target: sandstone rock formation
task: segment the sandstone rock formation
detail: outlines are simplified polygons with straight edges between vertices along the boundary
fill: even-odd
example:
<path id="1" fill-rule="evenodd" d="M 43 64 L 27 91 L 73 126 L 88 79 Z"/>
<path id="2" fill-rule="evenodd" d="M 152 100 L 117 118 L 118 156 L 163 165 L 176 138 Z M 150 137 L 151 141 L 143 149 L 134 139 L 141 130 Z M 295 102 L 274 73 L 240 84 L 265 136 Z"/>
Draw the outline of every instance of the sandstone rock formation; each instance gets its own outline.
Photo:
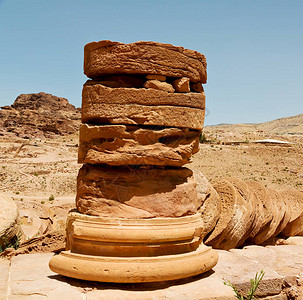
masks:
<path id="1" fill-rule="evenodd" d="M 202 174 L 196 174 L 182 166 L 190 161 L 191 155 L 198 151 L 199 139 L 204 122 L 205 106 L 205 97 L 202 84 L 206 82 L 206 66 L 205 57 L 197 52 L 170 45 L 151 42 L 139 42 L 127 45 L 109 41 L 93 42 L 85 46 L 84 61 L 84 73 L 92 79 L 84 83 L 82 95 L 82 124 L 80 130 L 80 140 L 78 161 L 84 164 L 78 173 L 76 203 L 77 211 L 70 213 L 67 226 L 67 249 L 50 261 L 50 269 L 63 275 L 81 279 L 111 282 L 149 282 L 178 279 L 200 274 L 212 268 L 216 263 L 218 258 L 216 252 L 203 244 L 202 239 L 215 224 L 221 208 L 218 195 Z"/>
<path id="2" fill-rule="evenodd" d="M 18 136 L 26 138 L 35 137 L 51 137 L 56 134 L 63 135 L 75 132 L 79 129 L 80 121 L 80 109 L 76 108 L 65 99 L 41 92 L 36 94 L 22 94 L 17 97 L 13 105 L 1 107 L 0 114 L 0 125 L 5 132 L 12 132 Z"/>

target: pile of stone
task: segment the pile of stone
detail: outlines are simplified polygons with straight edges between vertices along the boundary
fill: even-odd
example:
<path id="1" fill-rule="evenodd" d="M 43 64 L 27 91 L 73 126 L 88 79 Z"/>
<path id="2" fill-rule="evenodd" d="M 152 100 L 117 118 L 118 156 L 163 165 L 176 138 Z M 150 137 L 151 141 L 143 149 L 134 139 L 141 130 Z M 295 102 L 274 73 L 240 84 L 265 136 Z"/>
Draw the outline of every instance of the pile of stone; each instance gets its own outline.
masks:
<path id="1" fill-rule="evenodd" d="M 151 42 L 138 42 L 129 44 L 107 41 L 86 44 L 84 51 L 84 72 L 90 79 L 84 84 L 82 98 L 82 124 L 80 129 L 79 162 L 84 164 L 79 172 L 77 184 L 76 211 L 69 213 L 67 229 L 67 250 L 52 259 L 50 265 L 52 270 L 63 275 L 86 280 L 117 282 L 146 282 L 178 279 L 199 274 L 211 269 L 217 262 L 217 253 L 202 243 L 202 236 L 206 234 L 205 229 L 214 226 L 212 216 L 209 223 L 202 219 L 200 211 L 203 203 L 209 194 L 209 185 L 202 175 L 199 190 L 192 171 L 182 166 L 190 161 L 191 155 L 198 151 L 199 139 L 204 122 L 205 108 L 205 97 L 202 84 L 206 82 L 206 63 L 204 55 L 194 51 L 170 45 Z"/>
<path id="2" fill-rule="evenodd" d="M 245 244 L 255 244 L 259 245 L 267 242 L 278 235 L 288 237 L 298 235 L 303 235 L 303 193 L 296 190 L 287 189 L 279 192 L 265 187 L 254 181 L 244 181 L 234 178 L 222 178 L 213 183 L 213 186 L 217 192 L 220 198 L 217 205 L 219 208 L 217 215 L 217 221 L 215 226 L 205 239 L 205 243 L 216 248 L 228 250 L 229 249 L 239 247 Z"/>

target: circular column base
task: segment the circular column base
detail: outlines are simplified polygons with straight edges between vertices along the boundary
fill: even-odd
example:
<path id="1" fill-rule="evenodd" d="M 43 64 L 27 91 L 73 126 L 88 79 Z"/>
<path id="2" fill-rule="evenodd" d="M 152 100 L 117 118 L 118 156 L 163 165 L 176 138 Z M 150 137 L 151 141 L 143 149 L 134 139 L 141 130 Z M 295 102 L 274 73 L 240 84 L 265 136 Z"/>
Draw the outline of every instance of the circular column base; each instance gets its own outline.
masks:
<path id="1" fill-rule="evenodd" d="M 218 258 L 217 252 L 210 247 L 200 244 L 198 248 L 194 251 L 186 253 L 170 255 L 165 255 L 149 257 L 121 257 L 99 256 L 88 255 L 73 253 L 69 251 L 64 251 L 52 258 L 49 264 L 51 270 L 62 275 L 70 277 L 84 280 L 104 282 L 127 283 L 134 283 L 153 282 L 173 280 L 194 276 L 207 271 L 216 265 Z"/>

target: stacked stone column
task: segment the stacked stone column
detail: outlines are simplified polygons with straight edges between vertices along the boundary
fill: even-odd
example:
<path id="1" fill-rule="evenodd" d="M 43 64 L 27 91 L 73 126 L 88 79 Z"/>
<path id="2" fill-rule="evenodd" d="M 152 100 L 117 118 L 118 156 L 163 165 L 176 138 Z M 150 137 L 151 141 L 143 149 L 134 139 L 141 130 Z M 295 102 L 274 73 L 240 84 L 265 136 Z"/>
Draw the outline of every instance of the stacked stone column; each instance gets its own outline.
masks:
<path id="1" fill-rule="evenodd" d="M 199 137 L 203 126 L 205 110 L 205 98 L 202 83 L 206 83 L 206 58 L 198 52 L 170 45 L 151 42 L 138 42 L 129 44 L 107 41 L 88 43 L 84 50 L 84 73 L 91 79 L 84 84 L 82 98 L 82 124 L 80 130 L 79 163 L 84 163 L 78 174 L 76 204 L 77 210 L 69 213 L 67 228 L 67 249 L 51 260 L 50 266 L 52 270 L 63 275 L 81 279 L 108 282 L 148 282 L 179 279 L 206 272 L 216 264 L 218 258 L 216 252 L 202 242 L 203 221 L 198 211 L 202 204 L 198 197 L 192 171 L 182 166 L 190 161 L 190 156 L 198 151 Z"/>

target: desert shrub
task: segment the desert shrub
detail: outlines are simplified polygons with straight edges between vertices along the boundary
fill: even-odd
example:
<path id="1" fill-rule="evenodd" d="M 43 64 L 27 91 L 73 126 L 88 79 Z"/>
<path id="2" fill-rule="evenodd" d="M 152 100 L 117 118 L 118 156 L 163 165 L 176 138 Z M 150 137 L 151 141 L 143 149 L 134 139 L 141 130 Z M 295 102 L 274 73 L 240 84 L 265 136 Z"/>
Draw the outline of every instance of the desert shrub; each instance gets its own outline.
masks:
<path id="1" fill-rule="evenodd" d="M 258 271 L 255 276 L 255 278 L 250 280 L 250 289 L 247 295 L 248 296 L 243 296 L 237 289 L 237 288 L 228 281 L 229 282 L 224 282 L 224 284 L 229 286 L 232 287 L 232 288 L 236 295 L 237 299 L 242 300 L 251 300 L 256 299 L 254 295 L 259 285 L 259 284 L 263 278 L 265 273 L 263 272 L 265 271 L 261 270 L 259 275 Z"/>
<path id="2" fill-rule="evenodd" d="M 8 238 L 4 236 L 2 239 L 2 245 L 0 245 L 0 253 L 1 253 L 7 248 L 14 248 L 16 251 L 19 248 L 22 235 L 22 232 L 20 231 L 10 240 L 8 240 Z"/>
<path id="3" fill-rule="evenodd" d="M 206 143 L 207 141 L 207 139 L 204 133 L 201 133 L 200 137 L 199 138 L 199 142 L 202 143 Z"/>

